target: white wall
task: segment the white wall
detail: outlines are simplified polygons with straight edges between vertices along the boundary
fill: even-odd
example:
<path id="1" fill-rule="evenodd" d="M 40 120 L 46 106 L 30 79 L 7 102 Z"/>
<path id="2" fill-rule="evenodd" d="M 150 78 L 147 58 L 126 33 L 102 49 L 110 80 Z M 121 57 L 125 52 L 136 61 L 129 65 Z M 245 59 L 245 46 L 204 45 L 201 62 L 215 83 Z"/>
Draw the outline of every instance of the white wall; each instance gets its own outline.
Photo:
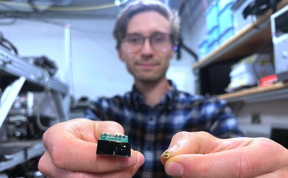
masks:
<path id="1" fill-rule="evenodd" d="M 252 104 L 246 103 L 237 113 L 235 109 L 236 118 L 237 117 L 238 118 L 238 122 L 240 126 L 240 127 L 247 136 L 264 136 L 269 137 L 270 133 L 271 127 L 282 127 L 288 129 L 288 101 L 286 98 L 285 100 L 271 101 L 264 102 L 258 103 L 250 103 Z M 251 123 L 251 118 L 253 114 L 258 113 L 259 113 L 260 118 L 261 122 L 259 124 L 255 124 Z"/>
<path id="2" fill-rule="evenodd" d="M 115 48 L 115 42 L 112 36 L 112 32 L 115 20 L 104 19 L 106 20 L 92 20 L 80 21 L 78 20 L 70 21 L 72 27 L 80 27 L 91 32 L 92 33 L 85 33 L 77 31 L 72 31 L 72 53 L 74 88 L 76 98 L 84 94 L 93 98 L 100 96 L 111 96 L 117 94 L 121 94 L 131 89 L 133 83 L 133 79 L 127 72 L 124 64 L 118 58 Z"/>
<path id="3" fill-rule="evenodd" d="M 38 21 L 18 20 L 13 25 L 5 26 L 0 26 L 0 30 L 4 33 L 5 38 L 11 41 L 19 50 L 20 55 L 25 56 L 36 56 L 44 54 L 50 58 L 56 61 L 59 66 L 59 70 L 58 74 L 61 79 L 69 83 L 72 91 L 76 98 L 83 96 L 89 96 L 93 98 L 104 95 L 108 97 L 117 93 L 122 93 L 130 89 L 133 81 L 131 76 L 127 74 L 124 64 L 118 60 L 116 51 L 115 50 L 115 43 L 112 37 L 112 31 L 114 23 L 114 20 L 104 19 L 106 20 L 92 19 L 85 20 L 81 19 L 51 19 L 49 20 L 60 24 L 55 25 Z M 67 55 L 66 51 L 68 46 L 65 42 L 68 38 L 65 38 L 65 24 L 71 24 L 71 60 L 67 59 Z M 70 62 L 72 63 L 72 67 L 70 67 Z M 70 82 L 71 78 L 74 81 Z"/>

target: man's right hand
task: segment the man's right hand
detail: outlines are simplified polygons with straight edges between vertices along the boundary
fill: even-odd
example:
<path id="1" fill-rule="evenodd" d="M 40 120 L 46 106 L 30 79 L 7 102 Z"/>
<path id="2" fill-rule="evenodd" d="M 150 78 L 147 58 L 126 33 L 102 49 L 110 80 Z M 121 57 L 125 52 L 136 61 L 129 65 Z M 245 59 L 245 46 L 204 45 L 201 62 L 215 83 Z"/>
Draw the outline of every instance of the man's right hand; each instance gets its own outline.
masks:
<path id="1" fill-rule="evenodd" d="M 100 137 L 101 133 L 124 134 L 122 126 L 115 122 L 103 121 L 93 121 L 85 119 L 74 119 L 69 121 L 57 124 L 48 129 L 43 136 L 43 143 L 46 149 L 45 153 L 41 158 L 38 165 L 40 172 L 50 178 L 74 178 L 83 177 L 88 178 L 103 177 L 101 178 L 112 177 L 131 178 L 137 171 L 144 162 L 144 157 L 140 152 L 131 150 L 131 157 L 120 157 L 96 155 L 97 142 Z"/>

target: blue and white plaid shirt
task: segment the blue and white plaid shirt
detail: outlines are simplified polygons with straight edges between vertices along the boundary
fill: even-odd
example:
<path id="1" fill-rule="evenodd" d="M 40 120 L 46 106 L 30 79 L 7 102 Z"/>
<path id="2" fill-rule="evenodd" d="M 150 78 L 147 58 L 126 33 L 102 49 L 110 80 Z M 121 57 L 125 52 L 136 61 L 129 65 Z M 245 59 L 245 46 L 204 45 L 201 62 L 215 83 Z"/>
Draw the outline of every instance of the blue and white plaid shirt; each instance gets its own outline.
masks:
<path id="1" fill-rule="evenodd" d="M 238 137 L 243 135 L 237 126 L 236 120 L 230 110 L 227 106 L 225 101 L 214 98 L 207 98 L 200 96 L 196 96 L 177 90 L 174 84 L 170 81 L 172 88 L 167 94 L 163 96 L 160 103 L 153 107 L 146 104 L 142 95 L 141 95 L 134 86 L 132 91 L 127 93 L 123 96 L 116 96 L 112 98 L 101 98 L 94 102 L 95 108 L 87 111 L 87 118 L 95 120 L 110 120 L 118 122 L 124 127 L 125 133 L 129 138 L 132 148 L 143 153 L 145 157 L 145 163 L 139 170 L 134 177 L 149 178 L 158 178 L 170 177 L 165 174 L 164 167 L 160 161 L 161 154 L 167 149 L 174 134 L 181 131 L 206 131 L 218 137 L 223 138 Z"/>

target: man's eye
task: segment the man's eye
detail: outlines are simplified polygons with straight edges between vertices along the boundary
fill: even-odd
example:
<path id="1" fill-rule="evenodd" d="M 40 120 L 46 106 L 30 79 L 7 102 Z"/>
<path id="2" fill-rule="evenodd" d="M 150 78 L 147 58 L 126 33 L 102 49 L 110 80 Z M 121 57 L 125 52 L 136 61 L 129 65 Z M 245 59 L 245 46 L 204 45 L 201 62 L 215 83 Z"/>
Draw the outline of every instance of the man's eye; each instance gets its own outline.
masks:
<path id="1" fill-rule="evenodd" d="M 126 40 L 130 43 L 140 43 L 141 39 L 136 37 L 131 37 Z"/>
<path id="2" fill-rule="evenodd" d="M 154 36 L 152 39 L 153 41 L 157 43 L 161 43 L 161 42 L 165 41 L 165 37 L 161 36 Z"/>
<path id="3" fill-rule="evenodd" d="M 157 42 L 161 42 L 165 40 L 164 39 L 160 37 L 158 37 L 155 39 Z"/>

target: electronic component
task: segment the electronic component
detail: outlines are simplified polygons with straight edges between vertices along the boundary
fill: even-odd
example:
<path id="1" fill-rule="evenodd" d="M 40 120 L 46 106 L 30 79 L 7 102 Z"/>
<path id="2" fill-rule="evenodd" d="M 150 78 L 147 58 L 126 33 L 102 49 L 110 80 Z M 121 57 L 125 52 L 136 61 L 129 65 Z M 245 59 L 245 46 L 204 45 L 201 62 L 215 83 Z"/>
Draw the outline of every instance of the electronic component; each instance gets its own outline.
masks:
<path id="1" fill-rule="evenodd" d="M 277 74 L 288 71 L 288 47 L 287 49 L 288 41 L 288 6 L 285 6 L 285 7 L 278 11 L 272 15 L 271 16 L 271 28 L 272 38 L 274 50 L 274 54 L 275 72 Z"/>
<path id="2" fill-rule="evenodd" d="M 165 151 L 162 155 L 163 158 L 168 159 L 171 155 L 172 154 L 168 151 Z"/>
<path id="3" fill-rule="evenodd" d="M 103 133 L 98 141 L 97 149 L 96 154 L 101 155 L 120 156 L 130 157 L 131 153 L 131 146 L 129 142 L 128 141 L 128 136 L 124 135 L 111 134 Z"/>

